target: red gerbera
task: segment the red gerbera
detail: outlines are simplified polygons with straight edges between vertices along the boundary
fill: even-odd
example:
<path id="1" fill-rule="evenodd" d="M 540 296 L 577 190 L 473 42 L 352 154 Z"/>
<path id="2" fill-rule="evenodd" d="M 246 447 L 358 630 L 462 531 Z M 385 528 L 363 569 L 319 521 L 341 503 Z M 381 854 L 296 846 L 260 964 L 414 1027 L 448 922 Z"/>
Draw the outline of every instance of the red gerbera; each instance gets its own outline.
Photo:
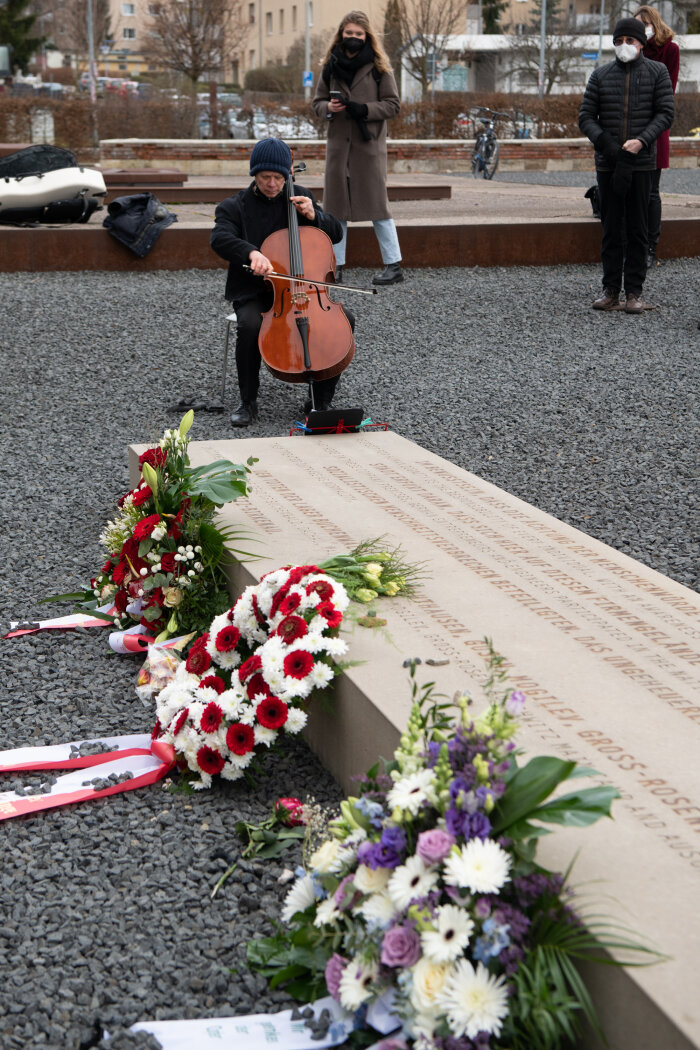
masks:
<path id="1" fill-rule="evenodd" d="M 112 579 L 119 587 L 123 583 L 130 570 L 128 564 L 125 562 L 120 560 L 112 572 Z"/>
<path id="2" fill-rule="evenodd" d="M 138 522 L 133 531 L 133 538 L 137 540 L 141 540 L 150 536 L 153 531 L 157 526 L 160 521 L 160 516 L 158 513 L 149 515 Z"/>
<path id="3" fill-rule="evenodd" d="M 278 729 L 286 723 L 288 716 L 288 708 L 286 704 L 277 697 L 269 696 L 259 703 L 256 709 L 256 716 L 261 725 L 267 728 L 275 730 Z"/>
<path id="4" fill-rule="evenodd" d="M 279 624 L 276 630 L 276 634 L 280 636 L 287 645 L 291 644 L 308 633 L 308 627 L 306 622 L 302 617 L 296 616 L 286 616 Z"/>
<path id="5" fill-rule="evenodd" d="M 139 506 L 147 502 L 152 497 L 152 492 L 149 486 L 144 484 L 143 486 L 137 489 L 132 492 L 132 504 L 135 506 Z"/>
<path id="6" fill-rule="evenodd" d="M 236 627 L 232 625 L 222 628 L 215 637 L 215 646 L 218 652 L 226 652 L 234 650 L 240 639 L 240 630 Z"/>
<path id="7" fill-rule="evenodd" d="M 205 649 L 209 638 L 208 632 L 205 632 L 197 638 L 192 644 L 190 648 L 190 654 L 191 654 L 202 649 Z"/>
<path id="8" fill-rule="evenodd" d="M 330 628 L 335 628 L 339 626 L 342 621 L 342 614 L 331 602 L 323 601 L 316 607 L 315 612 L 324 617 Z"/>
<path id="9" fill-rule="evenodd" d="M 214 733 L 219 727 L 223 718 L 223 714 L 222 710 L 218 704 L 212 701 L 207 705 L 202 713 L 200 721 L 200 726 L 203 732 L 208 733 Z"/>
<path id="10" fill-rule="evenodd" d="M 226 742 L 229 749 L 232 753 L 241 756 L 253 750 L 254 746 L 254 731 L 251 726 L 240 723 L 234 723 L 228 728 L 226 736 Z"/>
<path id="11" fill-rule="evenodd" d="M 254 593 L 252 596 L 251 604 L 253 611 L 256 620 L 259 625 L 266 625 L 266 619 L 259 607 L 257 597 Z"/>
<path id="12" fill-rule="evenodd" d="M 292 584 L 299 583 L 305 576 L 318 573 L 319 571 L 318 567 L 314 565 L 306 565 L 302 566 L 298 566 L 292 569 L 288 578 L 288 584 Z"/>
<path id="13" fill-rule="evenodd" d="M 217 750 L 205 745 L 200 748 L 197 753 L 197 762 L 201 770 L 211 775 L 215 775 L 221 772 L 225 764 L 225 760 Z"/>
<path id="14" fill-rule="evenodd" d="M 246 660 L 241 666 L 238 671 L 239 679 L 241 683 L 244 683 L 248 677 L 261 669 L 262 665 L 261 657 L 256 654 Z"/>
<path id="15" fill-rule="evenodd" d="M 186 667 L 187 671 L 193 674 L 200 675 L 207 671 L 211 665 L 211 658 L 208 652 L 204 649 L 198 649 L 190 652 L 186 661 Z"/>
<path id="16" fill-rule="evenodd" d="M 226 689 L 226 685 L 223 679 L 219 676 L 215 674 L 207 676 L 200 681 L 199 688 L 212 688 L 219 694 L 223 693 Z"/>
<path id="17" fill-rule="evenodd" d="M 250 678 L 246 685 L 246 691 L 249 699 L 253 699 L 257 695 L 262 694 L 267 697 L 271 695 L 269 687 L 266 681 L 261 673 L 257 673 Z"/>
<path id="18" fill-rule="evenodd" d="M 178 734 L 183 727 L 187 720 L 189 712 L 188 708 L 186 707 L 179 714 L 172 731 L 174 736 Z"/>
<path id="19" fill-rule="evenodd" d="M 111 560 L 108 559 L 105 563 L 102 570 L 103 573 L 108 573 L 110 572 L 112 568 L 112 564 Z"/>
<path id="20" fill-rule="evenodd" d="M 314 664 L 313 656 L 308 651 L 298 649 L 291 652 L 285 656 L 283 663 L 283 667 L 285 675 L 298 679 L 302 679 L 306 677 L 313 668 Z"/>
<path id="21" fill-rule="evenodd" d="M 114 599 L 114 604 L 117 612 L 122 613 L 126 610 L 126 608 L 129 603 L 129 597 L 126 591 L 121 589 L 116 592 Z"/>
<path id="22" fill-rule="evenodd" d="M 279 611 L 286 615 L 293 613 L 298 608 L 301 603 L 301 595 L 297 592 L 292 592 L 286 596 L 279 606 Z"/>
<path id="23" fill-rule="evenodd" d="M 323 602 L 329 600 L 334 596 L 334 589 L 331 583 L 327 580 L 316 580 L 307 585 L 306 592 L 309 596 L 313 593 L 317 593 Z"/>
<path id="24" fill-rule="evenodd" d="M 270 609 L 270 617 L 273 618 L 279 610 L 282 602 L 287 595 L 290 588 L 289 582 L 279 588 L 273 597 Z"/>
<path id="25" fill-rule="evenodd" d="M 159 467 L 165 465 L 167 454 L 164 449 L 157 447 L 155 448 L 149 448 L 139 456 L 139 465 L 142 466 L 145 462 L 154 467 Z"/>

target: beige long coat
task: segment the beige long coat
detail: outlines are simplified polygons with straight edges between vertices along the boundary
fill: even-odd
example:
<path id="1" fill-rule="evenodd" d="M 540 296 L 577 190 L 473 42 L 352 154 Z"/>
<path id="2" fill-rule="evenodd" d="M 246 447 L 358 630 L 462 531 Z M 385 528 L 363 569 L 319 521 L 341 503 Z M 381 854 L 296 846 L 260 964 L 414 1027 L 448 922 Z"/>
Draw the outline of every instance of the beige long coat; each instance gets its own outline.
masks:
<path id="1" fill-rule="evenodd" d="M 359 124 L 346 113 L 336 113 L 328 122 L 327 146 L 323 201 L 323 209 L 342 221 L 356 221 L 391 218 L 386 187 L 387 161 L 387 120 L 399 113 L 400 101 L 393 73 L 384 73 L 378 82 L 372 73 L 373 64 L 369 63 L 358 70 L 350 87 L 349 96 L 351 101 L 368 105 L 367 127 L 372 139 L 368 141 L 363 140 Z M 348 85 L 331 77 L 330 85 L 320 76 L 312 106 L 316 114 L 323 117 L 327 115 L 330 90 L 339 90 L 348 95 Z"/>

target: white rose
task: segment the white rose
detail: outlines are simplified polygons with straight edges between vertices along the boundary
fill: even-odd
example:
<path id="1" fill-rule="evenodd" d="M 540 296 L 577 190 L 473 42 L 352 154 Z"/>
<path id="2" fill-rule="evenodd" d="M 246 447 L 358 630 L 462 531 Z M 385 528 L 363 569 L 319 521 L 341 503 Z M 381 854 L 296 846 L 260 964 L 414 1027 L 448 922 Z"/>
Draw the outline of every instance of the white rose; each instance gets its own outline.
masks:
<path id="1" fill-rule="evenodd" d="M 391 875 L 391 869 L 385 868 L 372 869 L 365 865 L 361 864 L 358 867 L 353 878 L 353 882 L 356 888 L 364 894 L 371 894 L 378 893 L 385 889 Z"/>
<path id="2" fill-rule="evenodd" d="M 423 956 L 412 969 L 413 981 L 410 997 L 413 1006 L 420 1013 L 429 1013 L 435 1011 L 436 999 L 440 994 L 451 970 L 451 964 L 434 962 Z"/>

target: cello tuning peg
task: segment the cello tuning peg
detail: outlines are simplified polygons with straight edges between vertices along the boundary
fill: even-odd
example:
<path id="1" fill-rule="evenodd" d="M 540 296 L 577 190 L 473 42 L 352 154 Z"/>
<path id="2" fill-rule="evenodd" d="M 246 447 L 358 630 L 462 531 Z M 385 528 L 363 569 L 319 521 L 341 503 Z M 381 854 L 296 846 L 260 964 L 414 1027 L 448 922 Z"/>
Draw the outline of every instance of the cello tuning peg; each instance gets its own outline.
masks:
<path id="1" fill-rule="evenodd" d="M 300 162 L 294 165 L 293 169 L 294 173 L 298 173 L 306 171 L 306 165 L 304 162 Z"/>

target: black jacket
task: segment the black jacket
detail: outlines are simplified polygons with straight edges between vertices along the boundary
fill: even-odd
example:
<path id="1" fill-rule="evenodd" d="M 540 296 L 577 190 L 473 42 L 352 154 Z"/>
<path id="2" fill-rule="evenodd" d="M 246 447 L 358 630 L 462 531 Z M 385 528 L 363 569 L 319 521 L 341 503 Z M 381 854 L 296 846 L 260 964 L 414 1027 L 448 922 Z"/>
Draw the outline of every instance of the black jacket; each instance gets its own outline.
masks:
<path id="1" fill-rule="evenodd" d="M 656 140 L 661 133 L 672 126 L 674 115 L 673 90 L 667 68 L 660 63 L 648 60 L 641 53 L 637 59 L 629 63 L 624 63 L 617 59 L 593 72 L 588 81 L 579 113 L 579 127 L 595 146 L 606 131 L 619 147 L 630 138 L 640 139 L 644 147 L 635 157 L 634 166 L 641 170 L 656 169 Z M 603 171 L 612 170 L 615 165 L 596 148 L 595 157 L 596 168 Z"/>
<path id="2" fill-rule="evenodd" d="M 257 192 L 254 181 L 248 188 L 218 205 L 215 212 L 215 226 L 210 239 L 211 248 L 229 263 L 225 297 L 236 306 L 265 294 L 265 279 L 249 273 L 241 268 L 249 263 L 250 251 L 260 248 L 267 236 L 276 231 L 288 228 L 287 195 L 284 191 L 272 200 Z M 315 220 L 309 220 L 297 213 L 299 225 L 320 228 L 335 244 L 342 239 L 342 227 L 339 221 L 319 208 L 309 190 L 294 184 L 295 195 L 310 197 L 314 205 Z"/>
<path id="3" fill-rule="evenodd" d="M 177 220 L 177 216 L 171 212 L 155 197 L 149 192 L 116 198 L 108 205 L 108 215 L 103 222 L 103 226 L 107 228 L 110 234 L 129 248 L 140 258 L 145 257 L 154 245 L 164 229 Z"/>

